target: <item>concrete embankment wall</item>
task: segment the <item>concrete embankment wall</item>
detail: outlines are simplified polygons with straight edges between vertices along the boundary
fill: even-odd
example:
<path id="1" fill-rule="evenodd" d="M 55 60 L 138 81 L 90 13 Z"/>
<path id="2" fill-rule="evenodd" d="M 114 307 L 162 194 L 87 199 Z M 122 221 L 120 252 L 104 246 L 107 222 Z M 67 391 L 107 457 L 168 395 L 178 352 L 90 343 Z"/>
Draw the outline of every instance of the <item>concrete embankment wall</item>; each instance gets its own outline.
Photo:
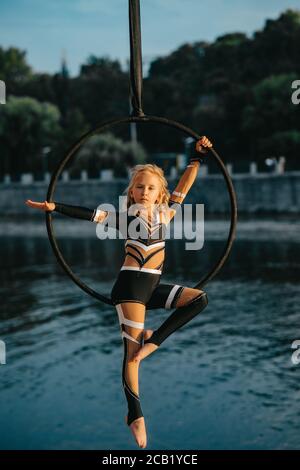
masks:
<path id="1" fill-rule="evenodd" d="M 251 175 L 247 174 L 240 174 L 232 175 L 233 184 L 236 192 L 238 204 L 238 212 L 247 214 L 282 213 L 300 214 L 300 172 L 290 172 L 282 175 L 262 174 Z M 90 180 L 86 181 L 72 180 L 67 182 L 59 181 L 53 199 L 61 202 L 93 208 L 102 203 L 110 203 L 118 207 L 118 198 L 128 185 L 128 179 L 113 179 L 112 181 Z M 0 184 L 0 211 L 2 215 L 33 215 L 35 211 L 25 205 L 25 200 L 44 201 L 46 197 L 48 185 L 42 181 L 28 184 L 16 183 Z M 187 203 L 198 203 L 204 204 L 205 214 L 213 213 L 226 214 L 229 210 L 229 199 L 222 175 L 198 176 L 185 201 Z M 170 191 L 174 189 L 179 178 L 168 179 Z"/>

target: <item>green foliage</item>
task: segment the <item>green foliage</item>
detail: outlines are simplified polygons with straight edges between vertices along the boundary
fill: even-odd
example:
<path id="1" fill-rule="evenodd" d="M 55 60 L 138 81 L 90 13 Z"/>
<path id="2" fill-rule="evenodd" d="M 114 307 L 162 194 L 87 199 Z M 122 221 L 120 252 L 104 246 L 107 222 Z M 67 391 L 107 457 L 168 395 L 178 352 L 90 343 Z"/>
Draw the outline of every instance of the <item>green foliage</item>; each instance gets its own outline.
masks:
<path id="1" fill-rule="evenodd" d="M 127 168 L 128 168 L 138 163 L 144 163 L 146 160 L 146 152 L 140 144 L 132 142 L 125 142 L 110 133 L 101 134 L 92 136 L 80 149 L 70 171 L 71 174 L 78 174 L 79 170 L 88 170 L 91 175 L 97 176 L 102 169 L 113 169 L 116 176 L 122 176 L 127 177 Z"/>
<path id="2" fill-rule="evenodd" d="M 275 143 L 273 153 L 278 151 L 282 152 L 289 157 L 289 161 L 297 162 L 297 140 L 287 137 L 293 135 L 293 128 L 295 128 L 300 116 L 299 108 L 291 103 L 291 83 L 298 77 L 294 74 L 282 74 L 266 78 L 257 84 L 252 90 L 252 98 L 251 103 L 244 110 L 242 116 L 242 128 L 246 135 L 252 135 L 256 143 L 254 150 L 260 159 L 265 159 L 265 152 L 272 152 L 271 143 Z M 278 139 L 281 135 L 284 139 L 282 145 L 279 144 Z M 288 144 L 293 142 L 292 147 Z"/>
<path id="3" fill-rule="evenodd" d="M 278 156 L 282 155 L 286 157 L 287 161 L 287 170 L 291 170 L 295 167 L 296 163 L 294 160 L 298 157 L 300 146 L 300 131 L 297 129 L 291 129 L 286 131 L 276 132 L 260 140 L 259 144 L 261 153 L 266 157 L 274 156 L 274 154 Z"/>
<path id="4" fill-rule="evenodd" d="M 15 47 L 11 47 L 5 50 L 0 46 L 0 80 L 2 80 L 9 84 L 10 90 L 30 77 L 32 73 L 30 66 L 26 62 L 25 57 L 26 53 L 25 51 L 21 51 Z"/>
<path id="5" fill-rule="evenodd" d="M 2 156 L 2 171 L 8 172 L 16 176 L 22 172 L 31 171 L 41 171 L 43 168 L 43 149 L 47 146 L 52 147 L 60 133 L 59 119 L 60 117 L 59 110 L 53 105 L 49 103 L 41 103 L 34 99 L 29 97 L 14 97 L 12 96 L 8 98 L 6 105 L 0 107 L 0 131 Z"/>
<path id="6" fill-rule="evenodd" d="M 167 56 L 155 59 L 150 65 L 148 77 L 144 78 L 143 95 L 145 113 L 168 117 L 183 123 L 211 139 L 226 161 L 235 162 L 264 159 L 266 152 L 275 154 L 283 147 L 277 142 L 281 136 L 290 168 L 300 168 L 297 156 L 300 151 L 299 141 L 294 136 L 300 121 L 300 107 L 291 103 L 291 82 L 300 78 L 299 46 L 300 42 L 300 10 L 287 10 L 274 20 L 267 20 L 264 28 L 250 37 L 241 32 L 232 32 L 219 37 L 212 43 L 201 41 L 184 44 Z M 65 62 L 60 72 L 52 76 L 48 74 L 33 74 L 25 59 L 25 52 L 12 48 L 6 50 L 0 49 L 0 78 L 10 82 L 6 93 L 18 96 L 30 96 L 42 102 L 46 101 L 54 104 L 59 111 L 59 120 L 52 128 L 51 146 L 54 150 L 51 161 L 56 162 L 71 144 L 89 129 L 108 119 L 129 114 L 129 77 L 118 61 L 103 57 L 90 56 L 81 67 L 80 75 L 70 79 Z M 146 125 L 137 135 L 148 152 L 182 152 L 183 135 L 172 133 L 164 126 Z M 109 137 L 101 151 L 95 143 L 95 155 L 99 155 L 101 165 L 108 166 L 112 163 L 116 173 L 124 171 L 123 160 L 129 164 L 130 158 L 138 159 L 139 151 L 130 150 L 127 157 L 118 160 L 117 155 L 123 155 L 128 137 L 128 126 L 120 126 L 115 130 L 115 138 Z M 32 134 L 25 141 L 37 141 L 37 147 L 31 144 L 34 153 L 32 163 L 34 167 L 35 156 L 41 146 L 48 145 L 45 132 L 36 138 L 34 127 L 28 126 L 26 131 Z M 14 116 L 11 125 L 18 135 L 18 126 L 24 135 L 23 123 Z M 5 153 L 15 145 L 6 139 Z M 98 163 L 90 164 L 96 172 Z M 111 145 L 108 140 L 121 139 Z"/>
<path id="7" fill-rule="evenodd" d="M 93 127 L 99 123 L 110 118 L 129 114 L 129 97 L 128 99 L 129 88 L 128 75 L 122 71 L 118 61 L 112 61 L 107 58 L 97 58 L 91 55 L 86 64 L 82 65 L 79 77 L 72 80 L 70 93 L 72 101 L 76 102 L 76 106 L 80 108 L 87 122 Z"/>
<path id="8" fill-rule="evenodd" d="M 55 162 L 58 162 L 64 155 L 68 150 L 68 149 L 72 147 L 76 141 L 80 139 L 82 135 L 86 133 L 89 129 L 86 121 L 83 114 L 79 108 L 74 108 L 71 110 L 67 110 L 63 120 L 61 118 L 62 129 L 56 143 L 55 150 Z"/>

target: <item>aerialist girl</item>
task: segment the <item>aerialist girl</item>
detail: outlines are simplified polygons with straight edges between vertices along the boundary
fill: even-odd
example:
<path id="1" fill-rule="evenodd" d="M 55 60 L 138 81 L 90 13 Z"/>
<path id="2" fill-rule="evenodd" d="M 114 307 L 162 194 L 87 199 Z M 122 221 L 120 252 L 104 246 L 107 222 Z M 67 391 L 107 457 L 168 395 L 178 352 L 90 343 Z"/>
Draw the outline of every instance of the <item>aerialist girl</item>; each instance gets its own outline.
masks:
<path id="1" fill-rule="evenodd" d="M 124 418 L 132 432 L 139 447 L 145 448 L 147 443 L 146 429 L 139 396 L 139 384 L 138 375 L 140 362 L 158 348 L 166 338 L 193 318 L 205 308 L 208 302 L 206 293 L 202 290 L 190 288 L 175 284 L 166 284 L 160 283 L 165 254 L 165 234 L 167 226 L 174 216 L 178 207 L 182 203 L 195 180 L 199 170 L 201 158 L 197 156 L 191 158 L 174 191 L 170 194 L 167 188 L 168 184 L 164 176 L 163 170 L 154 164 L 135 165 L 132 170 L 132 177 L 125 192 L 127 196 L 127 212 L 112 212 L 64 204 L 56 201 L 39 203 L 29 200 L 25 201 L 28 206 L 48 211 L 55 211 L 69 216 L 107 225 L 121 231 L 121 220 L 126 214 L 125 258 L 111 292 L 111 299 L 117 311 L 124 348 L 124 355 L 122 369 L 122 382 L 128 406 L 128 415 Z M 170 309 L 177 308 L 162 324 L 156 331 L 144 329 L 145 314 L 147 309 L 165 308 Z M 205 136 L 196 142 L 196 151 L 203 153 L 213 145 Z M 133 236 L 132 223 L 139 236 Z"/>

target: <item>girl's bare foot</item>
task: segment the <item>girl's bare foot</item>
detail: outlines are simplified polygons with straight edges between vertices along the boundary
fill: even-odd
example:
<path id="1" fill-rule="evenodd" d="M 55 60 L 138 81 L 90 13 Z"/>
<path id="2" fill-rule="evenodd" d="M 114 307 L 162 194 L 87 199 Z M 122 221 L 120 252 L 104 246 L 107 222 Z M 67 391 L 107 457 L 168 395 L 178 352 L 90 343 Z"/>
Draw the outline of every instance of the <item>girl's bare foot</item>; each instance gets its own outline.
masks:
<path id="1" fill-rule="evenodd" d="M 152 353 L 158 348 L 158 346 L 152 343 L 148 343 L 143 346 L 137 351 L 133 357 L 133 361 L 135 362 L 139 362 L 140 361 L 151 354 Z M 153 333 L 153 330 L 145 330 L 144 333 L 144 339 L 150 339 Z"/>
<path id="2" fill-rule="evenodd" d="M 146 447 L 147 443 L 147 439 L 145 423 L 144 417 L 140 417 L 140 418 L 135 419 L 130 425 L 131 430 L 139 447 L 144 448 Z M 125 416 L 125 421 L 127 425 L 128 417 L 128 416 Z"/>

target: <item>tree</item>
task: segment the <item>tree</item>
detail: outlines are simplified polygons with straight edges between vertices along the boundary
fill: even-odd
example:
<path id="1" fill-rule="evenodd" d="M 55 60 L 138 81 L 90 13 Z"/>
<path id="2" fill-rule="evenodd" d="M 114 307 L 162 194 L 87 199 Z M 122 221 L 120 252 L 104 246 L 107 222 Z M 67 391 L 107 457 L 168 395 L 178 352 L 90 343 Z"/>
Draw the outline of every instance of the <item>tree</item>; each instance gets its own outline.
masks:
<path id="1" fill-rule="evenodd" d="M 251 54 L 255 58 L 256 68 L 256 78 L 260 79 L 267 76 L 286 73 L 300 73 L 299 49 L 300 39 L 300 11 L 287 10 L 283 13 L 275 20 L 268 19 L 263 30 L 259 31 L 254 34 L 253 43 Z"/>
<path id="2" fill-rule="evenodd" d="M 150 64 L 149 75 L 144 79 L 143 96 L 145 113 L 167 117 L 184 123 L 202 134 L 206 134 L 211 138 L 226 160 L 248 164 L 249 159 L 254 160 L 263 159 L 266 149 L 281 135 L 288 139 L 286 132 L 296 130 L 298 126 L 300 106 L 291 105 L 291 77 L 300 78 L 299 46 L 300 42 L 300 11 L 287 10 L 274 20 L 267 20 L 263 28 L 250 37 L 242 32 L 233 32 L 221 36 L 211 43 L 200 41 L 184 44 L 170 54 L 156 59 Z M 59 75 L 33 74 L 26 63 L 24 52 L 13 49 L 8 53 L 0 52 L 0 72 L 6 70 L 6 76 L 12 77 L 13 88 L 18 96 L 31 96 L 41 101 L 53 102 L 60 111 L 63 133 L 56 152 L 57 158 L 86 130 L 112 118 L 129 114 L 129 77 L 127 72 L 123 71 L 119 62 L 105 57 L 90 56 L 82 66 L 78 77 L 70 79 L 65 66 Z M 183 152 L 183 135 L 179 132 L 171 132 L 166 126 L 148 125 L 137 125 L 139 139 L 146 148 L 153 152 Z M 114 127 L 114 135 L 126 142 L 129 138 L 129 125 Z M 297 138 L 291 137 L 291 150 L 297 147 Z M 7 91 L 11 93 L 10 85 Z"/>
<path id="3" fill-rule="evenodd" d="M 71 94 L 73 101 L 81 110 L 87 122 L 92 127 L 105 120 L 111 119 L 113 117 L 127 115 L 129 114 L 129 77 L 121 69 L 119 61 L 113 61 L 107 58 L 98 58 L 92 55 L 88 60 L 86 64 L 82 65 L 79 77 L 72 80 L 71 89 Z"/>
<path id="4" fill-rule="evenodd" d="M 79 151 L 75 160 L 70 169 L 70 174 L 75 174 L 82 170 L 87 170 L 92 176 L 98 176 L 100 170 L 105 169 L 113 169 L 115 176 L 127 176 L 127 168 L 133 166 L 134 164 L 146 162 L 146 153 L 141 145 L 129 142 L 125 142 L 115 136 L 111 133 L 106 133 L 92 136 Z"/>
<path id="5" fill-rule="evenodd" d="M 3 80 L 7 85 L 7 93 L 14 94 L 32 75 L 31 67 L 26 63 L 25 55 L 26 57 L 26 52 L 13 47 L 8 48 L 6 50 L 0 47 L 0 80 Z"/>
<path id="6" fill-rule="evenodd" d="M 27 97 L 16 97 L 10 96 L 5 106 L 0 106 L 0 133 L 2 145 L 2 171 L 9 172 L 16 180 L 20 173 L 28 171 L 43 171 L 43 147 L 51 147 L 55 145 L 61 131 L 59 124 L 60 115 L 58 110 L 54 105 L 47 103 L 40 103 L 35 99 Z"/>
<path id="7" fill-rule="evenodd" d="M 286 160 L 286 170 L 292 170 L 299 167 L 298 156 L 300 152 L 300 131 L 297 129 L 290 129 L 290 130 L 275 132 L 269 136 L 265 138 L 261 139 L 260 144 L 261 153 L 266 156 L 276 156 L 277 158 L 281 156 L 285 156 Z"/>
<path id="8" fill-rule="evenodd" d="M 256 143 L 252 146 L 253 158 L 257 159 L 258 154 L 260 159 L 266 158 L 265 151 L 271 152 L 270 145 L 271 142 L 276 143 L 273 150 L 273 153 L 277 152 L 283 146 L 278 146 L 278 139 L 280 135 L 284 136 L 284 142 L 287 143 L 289 138 L 294 142 L 293 146 L 294 150 L 297 145 L 297 139 L 292 131 L 295 130 L 300 119 L 300 109 L 291 102 L 291 84 L 296 77 L 296 74 L 282 74 L 269 77 L 264 79 L 255 86 L 252 91 L 252 98 L 251 103 L 244 110 L 242 116 L 242 130 L 244 131 L 247 141 Z M 291 148 L 286 148 L 285 152 L 296 164 L 296 154 L 291 155 Z"/>

